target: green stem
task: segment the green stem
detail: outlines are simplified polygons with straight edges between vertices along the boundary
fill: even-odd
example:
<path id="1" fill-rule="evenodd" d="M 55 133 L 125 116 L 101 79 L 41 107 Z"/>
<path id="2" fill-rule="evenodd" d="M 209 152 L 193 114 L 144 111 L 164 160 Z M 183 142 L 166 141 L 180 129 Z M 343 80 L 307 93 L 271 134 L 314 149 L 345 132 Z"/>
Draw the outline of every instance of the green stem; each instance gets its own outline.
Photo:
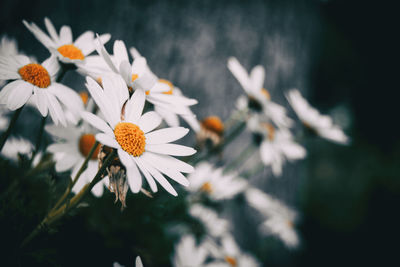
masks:
<path id="1" fill-rule="evenodd" d="M 6 132 L 4 132 L 0 139 L 0 152 L 1 152 L 3 148 L 6 141 L 10 134 L 12 129 L 13 129 L 18 118 L 19 117 L 22 110 L 24 106 L 23 104 L 23 106 L 16 110 L 13 115 L 8 128 L 7 128 Z"/>
<path id="2" fill-rule="evenodd" d="M 263 171 L 265 167 L 264 164 L 260 163 L 256 166 L 255 166 L 249 170 L 245 172 L 244 172 L 239 176 L 246 178 L 250 178 L 258 174 L 262 171 Z"/>
<path id="3" fill-rule="evenodd" d="M 106 169 L 112 162 L 117 155 L 117 151 L 114 149 L 107 157 L 104 162 L 102 166 L 98 171 L 96 175 L 90 184 L 86 184 L 81 190 L 81 191 L 72 198 L 66 203 L 65 203 L 60 207 L 47 215 L 29 235 L 22 241 L 21 246 L 22 247 L 26 246 L 30 241 L 45 229 L 68 213 L 72 208 L 76 207 L 86 194 L 91 191 L 91 190 L 102 178 L 102 176 Z"/>
<path id="4" fill-rule="evenodd" d="M 99 144 L 99 143 L 97 140 L 94 145 L 92 147 L 89 153 L 82 164 L 80 168 L 76 174 L 73 180 L 70 180 L 70 182 L 66 190 L 62 196 L 57 202 L 49 213 L 53 212 L 56 209 L 62 204 L 71 191 L 73 187 L 76 183 L 80 177 L 80 176 L 84 171 L 87 167 L 87 165 L 92 156 L 96 149 Z"/>
<path id="5" fill-rule="evenodd" d="M 46 121 L 47 115 L 46 117 L 42 117 L 41 123 L 39 127 L 39 132 L 36 140 L 35 149 L 32 154 L 29 164 L 29 166 L 31 165 L 34 159 L 38 152 L 39 152 L 43 135 L 44 131 L 45 123 L 46 125 Z"/>
<path id="6" fill-rule="evenodd" d="M 238 167 L 245 163 L 250 156 L 254 151 L 256 147 L 255 147 L 253 143 L 250 143 L 235 159 L 225 166 L 223 173 L 227 173 L 233 169 Z"/>

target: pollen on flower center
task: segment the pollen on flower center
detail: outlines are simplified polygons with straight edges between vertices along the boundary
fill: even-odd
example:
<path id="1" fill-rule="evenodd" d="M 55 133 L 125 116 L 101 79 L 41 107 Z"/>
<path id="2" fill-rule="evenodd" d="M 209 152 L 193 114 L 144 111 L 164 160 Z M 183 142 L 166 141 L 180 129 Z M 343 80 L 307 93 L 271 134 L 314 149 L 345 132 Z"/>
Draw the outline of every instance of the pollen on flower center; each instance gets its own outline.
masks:
<path id="1" fill-rule="evenodd" d="M 20 68 L 18 71 L 22 79 L 38 87 L 42 88 L 46 88 L 51 84 L 51 80 L 50 76 L 48 72 L 42 65 L 34 63 L 31 63 Z"/>
<path id="2" fill-rule="evenodd" d="M 212 191 L 212 187 L 210 183 L 209 182 L 205 182 L 200 188 L 200 191 L 202 191 L 210 194 Z"/>
<path id="3" fill-rule="evenodd" d="M 67 44 L 61 46 L 57 49 L 59 53 L 63 56 L 68 58 L 72 60 L 84 60 L 85 57 L 84 56 L 81 50 L 72 44 Z"/>
<path id="4" fill-rule="evenodd" d="M 213 132 L 217 133 L 218 135 L 222 135 L 222 134 L 224 130 L 224 125 L 220 118 L 216 116 L 210 116 L 203 119 L 203 121 L 201 123 L 202 127 Z"/>
<path id="5" fill-rule="evenodd" d="M 124 151 L 136 157 L 142 155 L 145 150 L 146 140 L 145 136 L 142 130 L 136 125 L 132 123 L 124 122 L 119 122 L 115 127 L 114 132 L 116 140 Z"/>
<path id="6" fill-rule="evenodd" d="M 227 256 L 225 257 L 225 261 L 231 265 L 232 266 L 237 266 L 237 262 L 235 258 Z"/>
<path id="7" fill-rule="evenodd" d="M 96 142 L 95 137 L 93 134 L 85 134 L 81 136 L 79 140 L 79 150 L 84 157 L 86 157 L 88 156 L 91 149 L 95 143 Z M 99 144 L 91 157 L 92 160 L 98 159 L 97 158 L 100 148 L 100 144 Z"/>
<path id="8" fill-rule="evenodd" d="M 79 95 L 81 98 L 84 104 L 85 105 L 86 105 L 88 101 L 88 97 L 89 97 L 87 92 L 80 92 Z"/>
<path id="9" fill-rule="evenodd" d="M 174 86 L 173 85 L 170 81 L 163 79 L 159 79 L 159 82 L 162 83 L 163 83 L 169 86 L 170 88 L 170 90 L 168 91 L 162 93 L 164 94 L 172 95 L 173 94 L 173 90 Z"/>

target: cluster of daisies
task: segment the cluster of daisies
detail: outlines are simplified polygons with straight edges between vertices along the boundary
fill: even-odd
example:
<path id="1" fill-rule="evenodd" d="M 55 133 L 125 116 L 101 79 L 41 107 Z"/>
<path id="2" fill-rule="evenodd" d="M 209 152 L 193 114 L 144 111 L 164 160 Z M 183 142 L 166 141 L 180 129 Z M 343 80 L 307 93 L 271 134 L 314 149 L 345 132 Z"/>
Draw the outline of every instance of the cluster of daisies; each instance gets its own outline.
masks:
<path id="1" fill-rule="evenodd" d="M 196 133 L 196 148 L 207 155 L 224 149 L 227 132 L 231 126 L 223 123 L 219 117 L 211 116 L 199 121 L 190 109 L 198 101 L 185 96 L 181 90 L 169 81 L 158 77 L 149 67 L 145 58 L 133 47 L 128 49 L 123 41 L 118 40 L 113 43 L 112 53 L 103 46 L 112 38 L 109 34 L 96 35 L 91 31 L 87 31 L 74 40 L 70 26 L 62 26 L 59 33 L 49 19 L 45 18 L 45 32 L 34 23 L 22 22 L 40 43 L 48 49 L 50 56 L 41 63 L 18 51 L 15 41 L 6 37 L 1 38 L 0 51 L 0 129 L 4 136 L 11 126 L 9 112 L 14 111 L 16 115 L 25 106 L 36 107 L 42 117 L 50 117 L 53 123 L 44 124 L 44 129 L 54 140 L 44 151 L 39 151 L 28 141 L 22 138 L 10 137 L 1 148 L 1 155 L 16 162 L 21 154 L 31 157 L 33 169 L 40 161 L 43 154 L 50 154 L 57 172 L 69 172 L 72 178 L 72 192 L 78 194 L 92 181 L 113 150 L 117 156 L 107 167 L 103 178 L 90 191 L 96 196 L 102 196 L 105 187 L 112 191 L 124 209 L 127 192 L 143 193 L 151 197 L 161 187 L 175 197 L 181 190 L 189 207 L 187 212 L 204 227 L 203 238 L 197 241 L 188 225 L 184 226 L 172 260 L 174 266 L 260 266 L 255 257 L 241 250 L 234 238 L 234 225 L 207 203 L 217 203 L 220 208 L 225 202 L 241 195 L 249 206 L 257 211 L 262 221 L 259 228 L 261 233 L 278 238 L 289 248 L 297 247 L 300 241 L 295 229 L 297 213 L 277 199 L 251 185 L 245 174 L 239 172 L 236 167 L 216 166 L 209 162 L 207 157 L 202 161 L 198 159 L 194 148 L 174 143 L 189 133 L 189 128 L 181 127 L 182 121 Z M 265 72 L 263 66 L 255 66 L 249 74 L 236 58 L 229 58 L 227 66 L 246 93 L 238 99 L 232 118 L 239 123 L 246 123 L 246 128 L 253 136 L 250 144 L 258 150 L 261 166 L 271 168 L 273 176 L 281 176 L 284 162 L 306 158 L 306 149 L 297 142 L 293 133 L 294 120 L 289 117 L 285 107 L 272 101 L 269 92 L 263 87 Z M 305 100 L 297 89 L 286 92 L 288 102 L 304 126 L 321 137 L 340 144 L 349 144 L 349 139 L 329 116 L 322 115 Z M 86 78 L 86 90 L 79 92 L 61 83 L 64 73 L 74 70 Z M 171 180 L 184 186 L 185 190 L 173 184 Z M 143 266 L 138 257 L 136 266 Z"/>

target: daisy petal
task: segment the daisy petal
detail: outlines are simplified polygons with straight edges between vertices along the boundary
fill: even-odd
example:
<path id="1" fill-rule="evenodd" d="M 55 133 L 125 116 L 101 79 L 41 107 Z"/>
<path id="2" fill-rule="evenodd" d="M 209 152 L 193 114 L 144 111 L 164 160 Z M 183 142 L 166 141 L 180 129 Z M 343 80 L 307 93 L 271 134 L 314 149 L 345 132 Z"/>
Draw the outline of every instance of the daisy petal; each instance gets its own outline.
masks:
<path id="1" fill-rule="evenodd" d="M 133 193 L 138 193 L 140 190 L 142 186 L 142 178 L 136 165 L 137 164 L 133 164 L 128 168 L 127 169 L 127 175 L 128 181 L 130 188 Z"/>
<path id="2" fill-rule="evenodd" d="M 116 140 L 109 136 L 109 135 L 101 133 L 96 134 L 96 140 L 98 140 L 101 144 L 114 148 L 120 148 L 120 147 Z"/>
<path id="3" fill-rule="evenodd" d="M 146 180 L 150 187 L 153 192 L 157 192 L 158 191 L 157 186 L 154 180 L 154 179 L 147 170 L 145 166 L 145 164 L 143 164 L 143 160 L 139 157 L 133 157 L 133 159 L 139 168 L 139 169 L 145 177 Z"/>
<path id="4" fill-rule="evenodd" d="M 159 126 L 162 120 L 160 116 L 155 112 L 153 111 L 151 111 L 144 114 L 143 115 L 139 120 L 137 124 L 144 133 L 146 133 L 153 130 L 154 129 Z"/>
<path id="5" fill-rule="evenodd" d="M 151 154 L 152 159 L 156 162 L 161 161 L 165 162 L 166 165 L 180 172 L 189 173 L 190 173 L 194 172 L 194 168 L 190 165 L 180 160 L 168 155 L 164 155 L 152 153 Z"/>
<path id="6" fill-rule="evenodd" d="M 123 41 L 119 40 L 116 40 L 114 43 L 113 50 L 114 56 L 117 62 L 117 68 L 121 63 L 123 61 L 129 61 L 129 59 L 126 47 Z"/>
<path id="7" fill-rule="evenodd" d="M 11 83 L 13 87 L 11 91 L 9 92 L 7 102 L 7 107 L 12 110 L 15 110 L 19 108 L 25 104 L 32 95 L 32 86 L 25 82 L 21 81 L 16 81 L 13 83 Z"/>
<path id="8" fill-rule="evenodd" d="M 55 28 L 53 24 L 52 23 L 49 18 L 45 17 L 44 22 L 45 20 L 45 25 L 47 30 L 50 35 L 51 38 L 57 43 L 59 42 L 59 38 Z"/>
<path id="9" fill-rule="evenodd" d="M 166 128 L 154 131 L 145 135 L 147 144 L 163 144 L 167 143 L 172 142 L 181 138 L 186 135 L 189 131 L 189 129 L 182 127 L 175 127 L 173 128 Z"/>
<path id="10" fill-rule="evenodd" d="M 73 43 L 72 32 L 70 27 L 65 25 L 61 27 L 60 34 L 60 43 L 64 45 L 65 44 L 71 44 Z"/>
<path id="11" fill-rule="evenodd" d="M 89 112 L 84 111 L 84 112 L 81 113 L 82 118 L 92 125 L 93 126 L 106 134 L 111 136 L 113 135 L 113 131 L 112 130 L 107 123 L 97 116 Z"/>
<path id="12" fill-rule="evenodd" d="M 56 124 L 58 124 L 58 120 L 65 128 L 66 126 L 66 121 L 64 113 L 59 102 L 56 98 L 55 96 L 50 93 L 45 93 L 46 96 L 48 101 L 48 107 L 50 115 L 55 123 Z"/>
<path id="13" fill-rule="evenodd" d="M 143 90 L 137 89 L 128 101 L 125 108 L 125 120 L 130 122 L 133 123 L 137 123 L 142 113 L 144 107 L 145 101 L 145 94 Z"/>
<path id="14" fill-rule="evenodd" d="M 259 65 L 253 68 L 250 74 L 251 84 L 252 82 L 252 88 L 259 89 L 259 90 L 263 88 L 264 81 L 265 77 L 265 71 L 263 67 Z"/>
<path id="15" fill-rule="evenodd" d="M 129 168 L 134 164 L 133 161 L 132 157 L 126 152 L 122 149 L 118 149 L 118 154 L 119 158 L 126 168 Z"/>
<path id="16" fill-rule="evenodd" d="M 186 146 L 174 144 L 159 144 L 155 145 L 147 144 L 146 143 L 145 150 L 148 151 L 156 153 L 169 155 L 176 156 L 186 156 L 193 155 L 197 151 L 194 149 Z"/>

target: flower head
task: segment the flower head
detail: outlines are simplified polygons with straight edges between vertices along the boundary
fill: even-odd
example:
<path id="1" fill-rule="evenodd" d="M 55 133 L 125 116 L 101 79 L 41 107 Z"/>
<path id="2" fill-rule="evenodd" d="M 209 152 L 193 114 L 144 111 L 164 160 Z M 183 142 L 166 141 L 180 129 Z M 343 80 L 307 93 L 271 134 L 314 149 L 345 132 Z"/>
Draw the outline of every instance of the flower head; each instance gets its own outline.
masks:
<path id="1" fill-rule="evenodd" d="M 129 96 L 127 86 L 122 78 L 116 75 L 103 77 L 103 88 L 98 85 L 92 78 L 87 77 L 87 87 L 94 100 L 105 118 L 104 120 L 93 114 L 86 112 L 82 115 L 85 120 L 101 131 L 101 133 L 96 134 L 96 139 L 103 144 L 111 148 L 117 149 L 119 158 L 126 169 L 129 186 L 132 192 L 136 193 L 142 188 L 142 179 L 139 170 L 142 172 L 153 192 L 157 192 L 157 186 L 154 179 L 160 183 L 169 193 L 176 196 L 177 192 L 168 182 L 163 175 L 163 173 L 184 186 L 188 186 L 188 180 L 183 176 L 181 172 L 188 173 L 193 171 L 193 167 L 171 156 L 185 156 L 194 154 L 196 151 L 192 148 L 170 143 L 179 139 L 188 133 L 188 129 L 182 127 L 168 128 L 153 131 L 161 122 L 161 118 L 154 112 L 148 112 L 142 115 L 145 99 L 145 92 L 142 90 L 136 90 L 130 99 Z"/>
<path id="2" fill-rule="evenodd" d="M 61 123 L 66 126 L 66 120 L 64 106 L 72 113 L 75 118 L 79 118 L 80 113 L 83 109 L 83 104 L 78 94 L 73 90 L 55 81 L 60 67 L 56 59 L 53 55 L 41 64 L 32 62 L 28 57 L 21 55 L 16 55 L 12 56 L 0 56 L 0 79 L 13 80 L 5 86 L 0 93 L 0 104 L 5 104 L 10 110 L 15 110 L 21 107 L 31 99 L 36 105 L 43 117 L 49 113 L 55 124 Z"/>
<path id="3" fill-rule="evenodd" d="M 320 136 L 326 139 L 339 144 L 349 144 L 350 141 L 339 126 L 333 124 L 332 119 L 328 116 L 320 114 L 315 108 L 311 107 L 305 98 L 301 94 L 298 90 L 294 89 L 289 91 L 286 96 L 290 104 L 299 118 L 305 126 L 310 128 Z"/>
<path id="4" fill-rule="evenodd" d="M 202 223 L 205 228 L 207 234 L 213 237 L 219 237 L 227 233 L 230 229 L 230 223 L 226 220 L 218 217 L 218 215 L 215 211 L 200 204 L 195 204 L 190 207 L 189 211 L 190 215 L 198 219 Z"/>
<path id="5" fill-rule="evenodd" d="M 48 34 L 44 32 L 34 23 L 29 23 L 24 20 L 23 23 L 34 35 L 51 53 L 56 55 L 63 63 L 82 63 L 87 55 L 91 53 L 95 50 L 94 37 L 94 33 L 91 31 L 87 31 L 81 35 L 74 41 L 73 40 L 72 32 L 70 27 L 65 25 L 61 27 L 59 35 L 49 18 L 44 18 L 45 24 Z M 103 43 L 107 42 L 112 37 L 108 34 L 104 34 L 100 36 Z"/>

